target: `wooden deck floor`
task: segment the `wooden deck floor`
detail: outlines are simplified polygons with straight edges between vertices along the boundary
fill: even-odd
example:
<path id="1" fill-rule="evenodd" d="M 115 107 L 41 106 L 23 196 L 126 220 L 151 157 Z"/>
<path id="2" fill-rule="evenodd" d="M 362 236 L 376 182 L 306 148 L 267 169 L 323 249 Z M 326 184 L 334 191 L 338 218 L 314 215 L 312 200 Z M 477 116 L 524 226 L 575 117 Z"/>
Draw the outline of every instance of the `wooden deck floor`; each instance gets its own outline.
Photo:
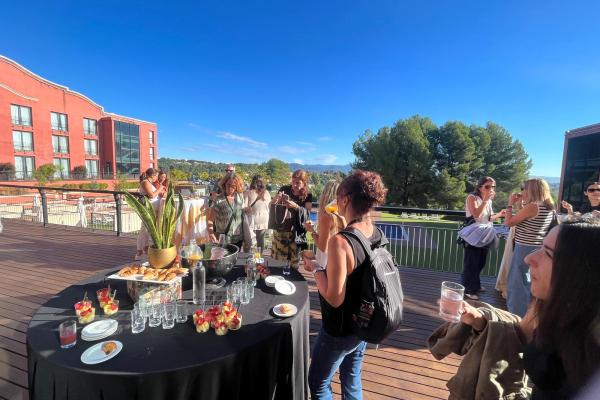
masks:
<path id="1" fill-rule="evenodd" d="M 59 291 L 101 270 L 130 261 L 135 251 L 135 237 L 117 237 L 112 234 L 67 229 L 60 227 L 45 228 L 31 223 L 4 221 L 4 232 L 0 237 L 0 398 L 11 399 L 27 399 L 27 370 L 26 333 L 28 321 L 38 307 Z M 363 387 L 365 399 L 446 399 L 448 395 L 445 383 L 454 373 L 460 361 L 459 356 L 449 357 L 441 361 L 436 361 L 425 348 L 425 341 L 429 335 L 439 324 L 435 302 L 439 295 L 440 283 L 444 280 L 460 280 L 457 274 L 402 268 L 401 273 L 405 295 L 405 307 L 404 322 L 401 328 L 376 349 L 369 349 L 363 364 Z M 318 300 L 315 287 L 311 284 L 311 344 L 321 324 Z M 504 303 L 493 289 L 493 280 L 484 280 L 487 290 L 481 300 L 503 307 Z M 339 392 L 339 380 L 334 379 L 334 391 Z"/>

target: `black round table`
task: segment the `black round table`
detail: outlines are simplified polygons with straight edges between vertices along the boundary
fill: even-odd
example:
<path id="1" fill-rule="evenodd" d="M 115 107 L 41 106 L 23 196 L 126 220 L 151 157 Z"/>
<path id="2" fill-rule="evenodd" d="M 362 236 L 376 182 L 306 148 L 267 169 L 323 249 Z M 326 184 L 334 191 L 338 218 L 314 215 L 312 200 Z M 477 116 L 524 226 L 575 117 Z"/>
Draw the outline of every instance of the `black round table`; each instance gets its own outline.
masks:
<path id="1" fill-rule="evenodd" d="M 82 353 L 97 342 L 82 341 L 80 333 L 83 326 L 78 324 L 77 344 L 71 349 L 60 349 L 57 326 L 64 320 L 75 318 L 72 304 L 81 299 L 86 290 L 96 309 L 96 320 L 105 318 L 95 298 L 95 291 L 106 286 L 105 278 L 117 269 L 111 269 L 63 290 L 40 308 L 32 318 L 27 333 L 29 391 L 31 399 L 88 399 L 93 400 L 150 399 L 304 399 L 308 397 L 307 381 L 309 353 L 309 315 L 308 286 L 301 274 L 292 268 L 292 275 L 285 278 L 295 283 L 296 293 L 288 296 L 280 295 L 261 281 L 257 284 L 254 300 L 238 309 L 243 316 L 243 328 L 218 337 L 212 329 L 204 334 L 197 334 L 190 315 L 187 323 L 175 324 L 174 329 L 150 328 L 147 324 L 145 331 L 135 335 L 131 333 L 129 311 L 132 307 L 124 281 L 110 280 L 111 288 L 117 289 L 117 297 L 120 301 L 120 312 L 110 317 L 119 321 L 117 333 L 104 340 L 116 339 L 123 343 L 123 349 L 117 356 L 101 364 L 91 365 L 83 364 L 80 359 Z M 298 306 L 298 314 L 289 318 L 279 318 L 272 313 L 273 306 L 286 302 Z M 228 282 L 243 274 L 243 268 L 237 266 L 227 275 Z M 272 260 L 270 267 L 274 274 L 281 275 L 281 270 Z M 191 290 L 184 291 L 184 298 L 191 299 Z"/>

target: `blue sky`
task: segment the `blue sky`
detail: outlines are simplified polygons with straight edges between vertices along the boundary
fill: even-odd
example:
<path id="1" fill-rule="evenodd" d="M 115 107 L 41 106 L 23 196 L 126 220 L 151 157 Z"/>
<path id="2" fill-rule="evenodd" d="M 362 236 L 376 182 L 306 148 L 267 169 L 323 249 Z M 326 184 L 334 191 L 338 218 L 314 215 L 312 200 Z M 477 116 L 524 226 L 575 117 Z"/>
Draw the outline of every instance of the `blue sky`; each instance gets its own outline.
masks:
<path id="1" fill-rule="evenodd" d="M 491 120 L 504 126 L 523 144 L 534 161 L 532 175 L 559 176 L 565 130 L 600 122 L 599 104 L 600 94 L 600 31 L 598 2 L 520 1 L 491 2 L 473 1 L 221 1 L 122 1 L 82 2 L 78 1 L 9 3 L 3 5 L 3 33 L 0 42 L 0 53 L 51 80 L 88 95 L 108 111 L 158 122 L 160 156 L 221 161 L 256 162 L 272 157 L 307 163 L 343 164 L 353 160 L 352 144 L 365 129 L 374 130 L 415 114 L 429 116 L 437 125 L 453 119 L 482 125 Z"/>

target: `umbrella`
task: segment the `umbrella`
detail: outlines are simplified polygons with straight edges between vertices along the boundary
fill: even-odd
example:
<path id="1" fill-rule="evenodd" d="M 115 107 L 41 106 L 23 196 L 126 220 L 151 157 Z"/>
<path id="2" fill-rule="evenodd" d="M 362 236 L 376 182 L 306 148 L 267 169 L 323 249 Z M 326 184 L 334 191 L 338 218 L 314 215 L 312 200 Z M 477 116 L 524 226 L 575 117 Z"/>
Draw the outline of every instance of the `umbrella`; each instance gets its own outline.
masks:
<path id="1" fill-rule="evenodd" d="M 79 212 L 80 219 L 79 223 L 76 225 L 85 228 L 87 227 L 87 219 L 83 196 L 81 196 L 78 201 L 77 208 L 78 214 Z"/>

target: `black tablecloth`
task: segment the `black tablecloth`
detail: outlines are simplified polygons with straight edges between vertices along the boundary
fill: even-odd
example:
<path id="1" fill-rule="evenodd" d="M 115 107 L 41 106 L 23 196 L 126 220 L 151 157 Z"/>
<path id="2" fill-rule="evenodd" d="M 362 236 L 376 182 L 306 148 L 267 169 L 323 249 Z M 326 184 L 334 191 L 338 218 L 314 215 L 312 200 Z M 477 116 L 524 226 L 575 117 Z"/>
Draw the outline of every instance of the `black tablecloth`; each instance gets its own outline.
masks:
<path id="1" fill-rule="evenodd" d="M 107 286 L 103 279 L 116 269 L 111 269 L 72 286 L 59 293 L 39 309 L 31 320 L 27 334 L 29 389 L 31 399 L 146 399 L 304 399 L 308 397 L 307 383 L 309 348 L 308 336 L 309 326 L 308 286 L 301 274 L 294 270 L 289 278 L 297 286 L 294 295 L 284 296 L 265 286 L 262 280 L 257 285 L 252 303 L 239 307 L 243 317 L 242 329 L 218 337 L 212 329 L 204 334 L 197 334 L 190 315 L 185 325 L 176 323 L 174 329 L 151 328 L 147 326 L 144 332 L 134 335 L 130 331 L 130 310 L 132 306 L 123 281 L 110 280 L 111 288 L 116 288 L 121 310 L 111 318 L 119 320 L 118 332 L 108 338 L 121 341 L 125 347 L 116 357 L 98 365 L 85 365 L 80 361 L 81 353 L 96 343 L 83 341 L 80 336 L 82 326 L 78 325 L 77 345 L 70 349 L 59 349 L 58 326 L 64 320 L 75 318 L 73 304 L 82 298 L 85 290 L 94 300 L 97 320 L 105 318 L 95 298 L 96 289 Z M 274 305 L 285 302 L 298 306 L 298 314 L 285 320 L 277 317 L 271 312 Z M 229 281 L 243 274 L 243 268 L 235 267 L 227 277 Z M 281 274 L 281 269 L 270 266 L 274 274 Z M 184 298 L 191 299 L 191 291 L 184 292 Z"/>

